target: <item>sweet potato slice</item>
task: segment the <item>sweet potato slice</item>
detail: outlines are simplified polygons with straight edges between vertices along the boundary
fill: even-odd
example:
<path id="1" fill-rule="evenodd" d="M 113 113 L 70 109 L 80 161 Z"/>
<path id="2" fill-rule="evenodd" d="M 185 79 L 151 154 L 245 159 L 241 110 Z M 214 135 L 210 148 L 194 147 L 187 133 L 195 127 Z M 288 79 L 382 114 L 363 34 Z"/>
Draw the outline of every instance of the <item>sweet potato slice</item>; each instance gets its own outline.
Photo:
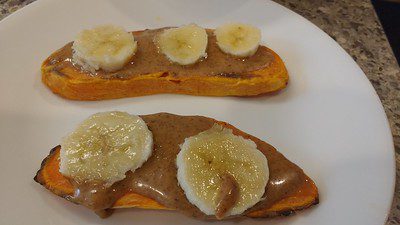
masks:
<path id="1" fill-rule="evenodd" d="M 161 71 L 154 73 L 147 73 L 136 76 L 120 78 L 116 77 L 104 79 L 98 76 L 94 76 L 73 66 L 69 61 L 61 52 L 66 50 L 71 51 L 71 43 L 67 45 L 55 52 L 43 62 L 41 69 L 42 73 L 42 82 L 50 88 L 52 92 L 66 98 L 76 100 L 98 100 L 119 98 L 140 96 L 164 93 L 169 93 L 208 96 L 251 96 L 274 92 L 282 89 L 286 87 L 289 77 L 285 66 L 281 58 L 272 50 L 264 46 L 259 47 L 270 53 L 272 59 L 267 67 L 247 72 L 246 76 L 235 74 L 224 76 L 201 74 L 193 76 L 176 76 L 172 71 Z M 134 31 L 134 35 L 140 34 L 143 31 Z"/>
<path id="2" fill-rule="evenodd" d="M 307 177 L 306 182 L 303 183 L 301 187 L 291 193 L 268 207 L 260 209 L 256 211 L 251 211 L 244 216 L 250 217 L 272 217 L 282 215 L 289 215 L 298 210 L 307 208 L 319 202 L 318 195 L 318 189 L 312 180 Z M 39 183 L 55 194 L 70 200 L 69 196 L 73 196 L 74 189 L 70 181 L 59 172 L 59 163 L 60 145 L 51 150 L 50 154 L 43 160 L 40 170 L 37 173 L 34 179 Z M 112 208 L 134 208 L 173 210 L 164 206 L 150 198 L 143 196 L 133 192 L 128 192 L 115 202 Z M 240 135 L 246 138 L 250 138 L 258 144 L 262 141 L 251 136 L 224 122 L 216 121 L 215 122 L 232 130 L 236 135 Z"/>

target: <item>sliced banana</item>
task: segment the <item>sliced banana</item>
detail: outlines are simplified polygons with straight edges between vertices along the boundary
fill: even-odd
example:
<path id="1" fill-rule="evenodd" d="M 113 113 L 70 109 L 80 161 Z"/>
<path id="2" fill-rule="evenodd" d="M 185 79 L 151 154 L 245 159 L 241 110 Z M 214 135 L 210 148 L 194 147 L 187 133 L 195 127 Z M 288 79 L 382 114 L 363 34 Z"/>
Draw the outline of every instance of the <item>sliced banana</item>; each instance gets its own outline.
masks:
<path id="1" fill-rule="evenodd" d="M 187 65 L 192 64 L 196 62 L 201 58 L 206 56 L 206 50 L 208 41 L 208 37 L 205 29 L 194 24 L 184 26 L 177 28 L 173 28 L 167 29 L 162 32 L 157 39 L 158 46 L 162 53 L 166 55 L 168 59 L 172 61 L 181 65 Z"/>
<path id="2" fill-rule="evenodd" d="M 83 69 L 87 70 L 93 73 L 95 70 L 102 69 L 105 71 L 110 72 L 118 70 L 122 68 L 135 53 L 137 49 L 137 43 L 132 34 L 127 32 L 121 27 L 110 25 L 102 25 L 89 30 L 84 30 L 78 34 L 72 46 L 73 52 L 73 62 L 83 67 Z"/>
<path id="3" fill-rule="evenodd" d="M 208 215 L 216 215 L 218 219 L 222 216 L 216 213 L 221 212 L 220 207 L 221 199 L 232 206 L 226 205 L 225 213 L 222 217 L 232 215 L 236 215 L 240 214 L 260 201 L 264 193 L 267 182 L 269 178 L 269 171 L 267 159 L 257 148 L 256 144 L 252 141 L 239 136 L 234 135 L 231 130 L 218 125 L 215 125 L 210 129 L 192 137 L 186 138 L 177 157 L 177 176 L 179 184 L 184 191 L 188 200 L 203 212 Z M 227 190 L 224 196 L 220 196 L 223 191 Z M 235 196 L 234 192 L 238 192 L 239 196 Z"/>
<path id="4" fill-rule="evenodd" d="M 253 26 L 247 24 L 237 23 L 229 23 L 223 25 L 219 27 L 214 31 L 217 41 L 217 43 L 221 50 L 225 53 L 240 57 L 247 57 L 253 55 L 257 50 L 259 46 L 261 38 L 261 31 L 257 28 Z"/>
<path id="5" fill-rule="evenodd" d="M 104 183 L 105 186 L 110 186 L 115 182 L 124 179 L 127 171 L 134 171 L 138 168 L 150 157 L 153 147 L 153 141 L 152 134 L 149 130 L 146 124 L 140 117 L 123 112 L 114 111 L 94 114 L 84 121 L 71 133 L 62 140 L 60 156 L 60 172 L 64 175 L 72 178 L 78 182 L 94 181 Z"/>

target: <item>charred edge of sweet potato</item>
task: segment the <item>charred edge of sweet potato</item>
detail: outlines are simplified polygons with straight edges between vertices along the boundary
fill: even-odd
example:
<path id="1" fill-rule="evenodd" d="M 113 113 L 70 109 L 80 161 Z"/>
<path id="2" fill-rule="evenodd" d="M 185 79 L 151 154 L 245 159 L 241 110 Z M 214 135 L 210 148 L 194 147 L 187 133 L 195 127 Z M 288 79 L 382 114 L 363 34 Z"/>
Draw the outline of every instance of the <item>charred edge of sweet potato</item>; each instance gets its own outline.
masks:
<path id="1" fill-rule="evenodd" d="M 60 190 L 50 187 L 46 182 L 43 177 L 43 173 L 44 169 L 48 162 L 54 155 L 56 152 L 61 146 L 59 144 L 51 149 L 48 155 L 42 160 L 40 168 L 36 173 L 35 178 L 34 176 L 33 180 L 41 185 L 56 195 L 69 201 L 75 204 L 79 204 L 72 200 L 70 195 Z"/>
<path id="2" fill-rule="evenodd" d="M 275 215 L 267 216 L 266 217 L 266 218 L 278 216 L 282 216 L 287 217 L 295 214 L 300 211 L 310 208 L 312 206 L 319 204 L 319 197 L 317 196 L 315 200 L 309 204 L 299 207 L 294 208 L 294 209 L 278 211 L 275 212 Z M 251 218 L 256 218 L 254 217 L 253 217 Z M 260 216 L 259 218 L 261 218 Z"/>
<path id="3" fill-rule="evenodd" d="M 35 178 L 34 176 L 33 180 L 42 185 L 45 185 L 45 182 L 43 181 L 42 174 L 41 174 L 48 160 L 52 157 L 55 152 L 60 146 L 61 145 L 56 145 L 58 146 L 53 147 L 50 151 L 48 155 L 42 160 L 40 168 L 36 173 Z"/>

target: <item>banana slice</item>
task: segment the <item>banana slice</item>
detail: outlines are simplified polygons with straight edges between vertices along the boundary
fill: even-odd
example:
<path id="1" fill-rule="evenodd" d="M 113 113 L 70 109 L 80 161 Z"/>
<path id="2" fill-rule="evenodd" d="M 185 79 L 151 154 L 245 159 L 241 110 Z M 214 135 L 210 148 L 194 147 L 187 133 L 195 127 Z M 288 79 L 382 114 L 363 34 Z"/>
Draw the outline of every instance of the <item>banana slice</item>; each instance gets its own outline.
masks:
<path id="1" fill-rule="evenodd" d="M 233 134 L 232 130 L 224 128 L 219 125 L 214 125 L 212 128 L 199 134 L 185 139 L 177 158 L 177 176 L 179 184 L 184 191 L 188 200 L 203 212 L 208 215 L 215 215 L 219 219 L 227 216 L 240 214 L 260 201 L 264 193 L 267 182 L 269 178 L 269 171 L 267 159 L 257 148 L 256 144 L 252 141 Z"/>
<path id="2" fill-rule="evenodd" d="M 192 64 L 196 62 L 201 58 L 206 56 L 206 50 L 208 41 L 208 37 L 205 29 L 198 26 L 194 24 L 184 26 L 177 28 L 172 28 L 164 30 L 158 37 L 158 46 L 162 53 L 166 55 L 168 59 L 172 61 L 181 65 L 187 65 Z"/>
<path id="3" fill-rule="evenodd" d="M 148 129 L 146 124 L 140 117 L 123 112 L 114 111 L 94 114 L 84 121 L 71 133 L 62 140 L 60 156 L 60 172 L 64 175 L 72 178 L 78 182 L 94 181 L 103 183 L 107 187 L 111 185 L 115 182 L 125 178 L 125 173 L 130 170 L 134 171 L 138 168 L 150 157 L 153 147 L 153 141 L 152 134 Z"/>
<path id="4" fill-rule="evenodd" d="M 108 72 L 116 71 L 123 67 L 135 53 L 137 49 L 137 43 L 131 33 L 126 32 L 123 28 L 110 25 L 102 25 L 89 30 L 84 30 L 78 34 L 72 46 L 73 52 L 73 62 L 83 67 L 83 69 L 87 70 L 93 73 L 98 69 L 102 69 Z"/>
<path id="5" fill-rule="evenodd" d="M 245 24 L 239 23 L 229 23 L 223 25 L 219 27 L 214 31 L 217 41 L 217 43 L 221 50 L 225 53 L 240 57 L 247 57 L 253 55 L 257 50 L 260 43 L 261 37 L 261 31 L 257 28 L 253 26 Z"/>

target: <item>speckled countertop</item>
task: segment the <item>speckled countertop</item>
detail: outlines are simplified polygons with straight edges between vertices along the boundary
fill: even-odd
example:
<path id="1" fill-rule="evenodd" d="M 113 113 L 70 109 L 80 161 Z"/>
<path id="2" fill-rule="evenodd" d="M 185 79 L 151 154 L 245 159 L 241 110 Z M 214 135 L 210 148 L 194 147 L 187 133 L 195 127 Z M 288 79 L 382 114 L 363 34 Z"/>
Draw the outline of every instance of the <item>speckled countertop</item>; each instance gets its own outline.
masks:
<path id="1" fill-rule="evenodd" d="M 363 70 L 376 90 L 382 102 L 389 120 L 393 135 L 395 145 L 397 166 L 396 185 L 395 195 L 391 211 L 386 225 L 393 224 L 400 224 L 400 70 L 386 37 L 369 0 L 274 0 L 277 2 L 293 10 L 306 18 L 315 24 L 327 33 L 333 38 L 350 54 Z M 9 14 L 26 5 L 35 0 L 0 0 L 0 20 Z"/>

